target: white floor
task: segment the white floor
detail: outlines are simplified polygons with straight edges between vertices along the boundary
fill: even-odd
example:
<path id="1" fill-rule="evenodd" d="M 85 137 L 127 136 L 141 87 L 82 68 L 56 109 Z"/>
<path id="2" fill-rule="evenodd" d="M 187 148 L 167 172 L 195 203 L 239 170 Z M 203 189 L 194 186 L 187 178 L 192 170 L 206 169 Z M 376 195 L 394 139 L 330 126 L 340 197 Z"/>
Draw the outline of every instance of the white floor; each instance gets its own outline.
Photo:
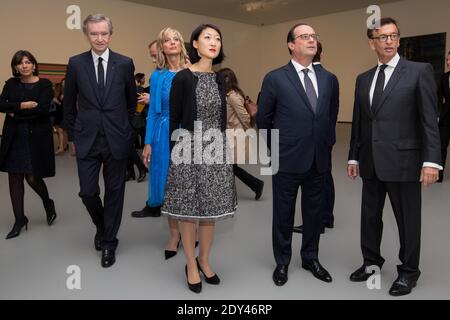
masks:
<path id="1" fill-rule="evenodd" d="M 381 290 L 369 290 L 365 283 L 353 283 L 348 280 L 349 274 L 362 263 L 359 245 L 359 237 L 361 181 L 351 182 L 345 174 L 350 125 L 338 124 L 338 142 L 334 150 L 333 171 L 336 187 L 335 228 L 326 232 L 321 238 L 320 261 L 334 277 L 330 285 L 317 280 L 308 272 L 300 268 L 300 237 L 295 233 L 293 240 L 294 253 L 290 267 L 288 284 L 277 288 L 272 281 L 272 273 L 275 266 L 271 243 L 272 198 L 270 177 L 265 177 L 266 187 L 261 201 L 253 201 L 254 194 L 238 181 L 239 207 L 235 218 L 218 223 L 211 262 L 223 282 L 219 287 L 204 284 L 201 295 L 192 294 L 187 288 L 184 271 L 184 257 L 181 249 L 177 256 L 167 261 L 163 257 L 163 250 L 168 236 L 165 218 L 131 219 L 130 212 L 143 207 L 147 193 L 147 183 L 128 182 L 116 264 L 110 270 L 100 267 L 100 254 L 93 249 L 94 228 L 78 196 L 78 182 L 74 158 L 67 154 L 57 157 L 57 176 L 47 180 L 50 193 L 56 204 L 58 217 L 53 227 L 46 226 L 44 210 L 39 198 L 26 187 L 25 210 L 30 221 L 28 231 L 11 240 L 3 240 L 13 224 L 13 218 L 6 174 L 0 174 L 0 299 L 241 299 L 277 300 L 282 299 L 391 299 L 387 292 L 395 276 L 399 244 L 394 217 L 388 201 L 385 212 L 382 251 L 386 262 L 381 274 Z M 421 265 L 422 275 L 412 294 L 399 299 L 450 299 L 450 251 L 448 247 L 450 243 L 450 206 L 450 171 L 447 180 L 423 191 L 423 216 Z M 81 273 L 81 290 L 69 290 L 66 285 L 69 275 L 66 271 L 70 265 L 79 266 Z M 299 213 L 295 222 L 301 223 Z M 258 168 L 250 168 L 255 174 Z"/>

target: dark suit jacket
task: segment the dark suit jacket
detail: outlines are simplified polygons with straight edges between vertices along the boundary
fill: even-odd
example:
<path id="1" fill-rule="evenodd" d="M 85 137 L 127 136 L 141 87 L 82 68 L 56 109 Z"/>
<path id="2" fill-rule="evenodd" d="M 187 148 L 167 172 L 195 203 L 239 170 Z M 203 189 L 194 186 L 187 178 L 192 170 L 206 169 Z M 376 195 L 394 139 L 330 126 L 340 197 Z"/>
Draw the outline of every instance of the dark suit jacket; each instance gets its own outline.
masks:
<path id="1" fill-rule="evenodd" d="M 439 94 L 440 116 L 440 125 L 445 126 L 450 126 L 450 92 L 449 83 L 450 71 L 441 76 L 440 83 Z"/>
<path id="2" fill-rule="evenodd" d="M 133 137 L 130 120 L 134 113 L 137 104 L 136 89 L 134 78 L 134 65 L 132 59 L 118 54 L 110 50 L 106 76 L 105 92 L 104 99 L 100 98 L 97 88 L 97 83 L 95 69 L 91 51 L 75 56 L 70 58 L 66 76 L 64 95 L 64 125 L 68 133 L 69 140 L 73 141 L 76 147 L 77 157 L 82 158 L 86 157 L 94 142 L 100 128 L 105 134 L 111 153 L 115 159 L 123 159 L 128 157 Z"/>
<path id="3" fill-rule="evenodd" d="M 23 89 L 20 78 L 11 78 L 6 83 L 0 96 L 0 112 L 7 113 L 3 127 L 2 140 L 0 151 L 0 167 L 5 160 L 9 150 L 12 146 L 14 136 L 17 128 L 18 122 L 26 122 L 28 127 L 28 137 L 31 163 L 34 175 L 41 177 L 49 177 L 55 175 L 55 164 L 53 138 L 53 129 L 51 124 L 49 111 L 51 102 L 54 94 L 52 84 L 48 79 L 40 79 L 38 83 L 30 90 Z M 39 104 L 36 108 L 24 110 L 20 109 L 20 103 L 27 101 L 34 101 Z"/>
<path id="4" fill-rule="evenodd" d="M 293 64 L 289 62 L 288 64 L 267 74 L 263 82 L 258 106 L 258 110 L 256 118 L 259 129 L 279 129 L 279 172 L 303 173 L 311 169 L 314 161 L 319 174 L 327 171 L 329 167 L 329 148 L 334 144 L 332 131 L 334 131 L 339 104 L 339 89 L 336 84 L 335 77 L 325 69 L 314 66 L 317 78 L 319 94 L 316 113 L 312 109 L 303 86 Z"/>
<path id="5" fill-rule="evenodd" d="M 349 155 L 348 160 L 359 160 L 360 173 L 361 177 L 369 179 L 373 177 L 375 171 L 380 181 L 393 182 L 408 182 L 419 181 L 421 169 L 424 161 L 441 164 L 440 142 L 438 124 L 437 91 L 431 64 L 412 62 L 401 58 L 384 90 L 380 103 L 372 113 L 369 92 L 377 67 L 370 70 L 358 76 L 356 83 L 352 130 Z"/>

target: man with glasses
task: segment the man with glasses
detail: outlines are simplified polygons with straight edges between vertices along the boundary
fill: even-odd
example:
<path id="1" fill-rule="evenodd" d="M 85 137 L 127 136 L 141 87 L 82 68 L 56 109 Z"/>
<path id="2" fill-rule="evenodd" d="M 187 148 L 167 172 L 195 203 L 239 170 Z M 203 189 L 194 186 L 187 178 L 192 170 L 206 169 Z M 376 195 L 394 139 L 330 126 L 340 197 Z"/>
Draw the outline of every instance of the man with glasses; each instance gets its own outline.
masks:
<path id="1" fill-rule="evenodd" d="M 325 174 L 329 168 L 329 149 L 332 143 L 329 133 L 333 120 L 337 114 L 339 99 L 339 90 L 332 74 L 324 69 L 314 66 L 312 62 L 317 50 L 317 41 L 319 37 L 311 26 L 301 23 L 292 27 L 287 36 L 287 44 L 291 59 L 288 64 L 267 74 L 262 85 L 257 116 L 257 124 L 260 129 L 279 130 L 279 171 L 273 177 L 273 226 L 272 231 L 274 256 L 277 265 L 273 274 L 273 282 L 280 287 L 288 281 L 288 268 L 292 253 L 292 232 L 294 221 L 296 198 L 300 186 L 302 190 L 302 206 L 303 227 L 301 255 L 303 268 L 309 270 L 317 278 L 326 282 L 332 282 L 330 274 L 319 262 L 318 256 L 319 242 L 322 225 L 322 215 L 321 208 Z"/>
<path id="2" fill-rule="evenodd" d="M 437 91 L 431 64 L 411 62 L 400 57 L 397 52 L 400 45 L 400 32 L 396 21 L 391 18 L 384 18 L 377 22 L 379 27 L 367 30 L 370 48 L 378 55 L 378 65 L 370 70 L 358 76 L 356 83 L 352 128 L 347 172 L 349 177 L 354 180 L 359 174 L 363 182 L 361 218 L 361 245 L 363 257 L 363 265 L 349 276 L 351 281 L 365 281 L 370 277 L 369 266 L 383 267 L 384 260 L 380 252 L 383 225 L 382 216 L 386 195 L 388 193 L 398 226 L 400 241 L 399 257 L 402 265 L 397 266 L 398 276 L 389 291 L 390 295 L 397 296 L 409 294 L 419 278 L 420 239 L 421 229 L 421 181 L 425 187 L 436 182 L 441 165 L 440 143 L 438 125 Z"/>

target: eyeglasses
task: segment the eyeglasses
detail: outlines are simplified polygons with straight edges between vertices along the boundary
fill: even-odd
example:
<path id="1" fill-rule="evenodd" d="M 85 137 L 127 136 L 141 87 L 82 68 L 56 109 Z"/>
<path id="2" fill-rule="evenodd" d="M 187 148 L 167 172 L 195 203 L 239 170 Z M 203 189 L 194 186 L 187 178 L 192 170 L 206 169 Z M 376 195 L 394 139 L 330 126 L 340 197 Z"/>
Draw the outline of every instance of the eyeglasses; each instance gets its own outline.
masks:
<path id="1" fill-rule="evenodd" d="M 386 42 L 389 37 L 392 41 L 396 41 L 400 38 L 400 34 L 394 33 L 393 34 L 387 35 L 381 35 L 377 37 L 372 37 L 372 39 L 377 39 L 381 42 Z"/>
<path id="2" fill-rule="evenodd" d="M 302 40 L 306 40 L 306 41 L 310 39 L 311 38 L 316 41 L 318 41 L 320 38 L 320 36 L 316 34 L 302 34 L 297 36 L 294 38 L 294 42 L 297 38 L 301 38 Z"/>

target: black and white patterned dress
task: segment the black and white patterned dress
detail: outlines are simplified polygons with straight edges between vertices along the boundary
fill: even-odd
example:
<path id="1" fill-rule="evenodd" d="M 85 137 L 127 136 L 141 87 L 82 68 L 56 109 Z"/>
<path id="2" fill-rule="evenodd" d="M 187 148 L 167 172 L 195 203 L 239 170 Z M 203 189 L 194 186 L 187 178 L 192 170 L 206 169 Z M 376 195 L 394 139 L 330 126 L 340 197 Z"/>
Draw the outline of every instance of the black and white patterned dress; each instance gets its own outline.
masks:
<path id="1" fill-rule="evenodd" d="M 175 164 L 172 160 L 171 162 L 167 179 L 164 204 L 161 211 L 166 216 L 177 219 L 192 220 L 219 220 L 233 216 L 237 205 L 236 190 L 232 164 L 226 164 L 225 154 L 230 152 L 226 142 L 225 132 L 220 132 L 221 114 L 221 100 L 219 90 L 215 79 L 216 73 L 193 72 L 194 76 L 199 77 L 196 89 L 197 109 L 197 121 L 201 121 L 203 134 L 209 129 L 215 129 L 219 133 L 223 145 L 221 163 L 206 164 L 204 160 L 201 164 L 194 164 L 194 140 L 191 141 L 191 163 Z M 202 142 L 202 150 L 206 150 L 214 138 L 212 140 Z M 201 152 L 199 147 L 196 152 Z M 178 141 L 174 148 L 177 148 Z"/>

